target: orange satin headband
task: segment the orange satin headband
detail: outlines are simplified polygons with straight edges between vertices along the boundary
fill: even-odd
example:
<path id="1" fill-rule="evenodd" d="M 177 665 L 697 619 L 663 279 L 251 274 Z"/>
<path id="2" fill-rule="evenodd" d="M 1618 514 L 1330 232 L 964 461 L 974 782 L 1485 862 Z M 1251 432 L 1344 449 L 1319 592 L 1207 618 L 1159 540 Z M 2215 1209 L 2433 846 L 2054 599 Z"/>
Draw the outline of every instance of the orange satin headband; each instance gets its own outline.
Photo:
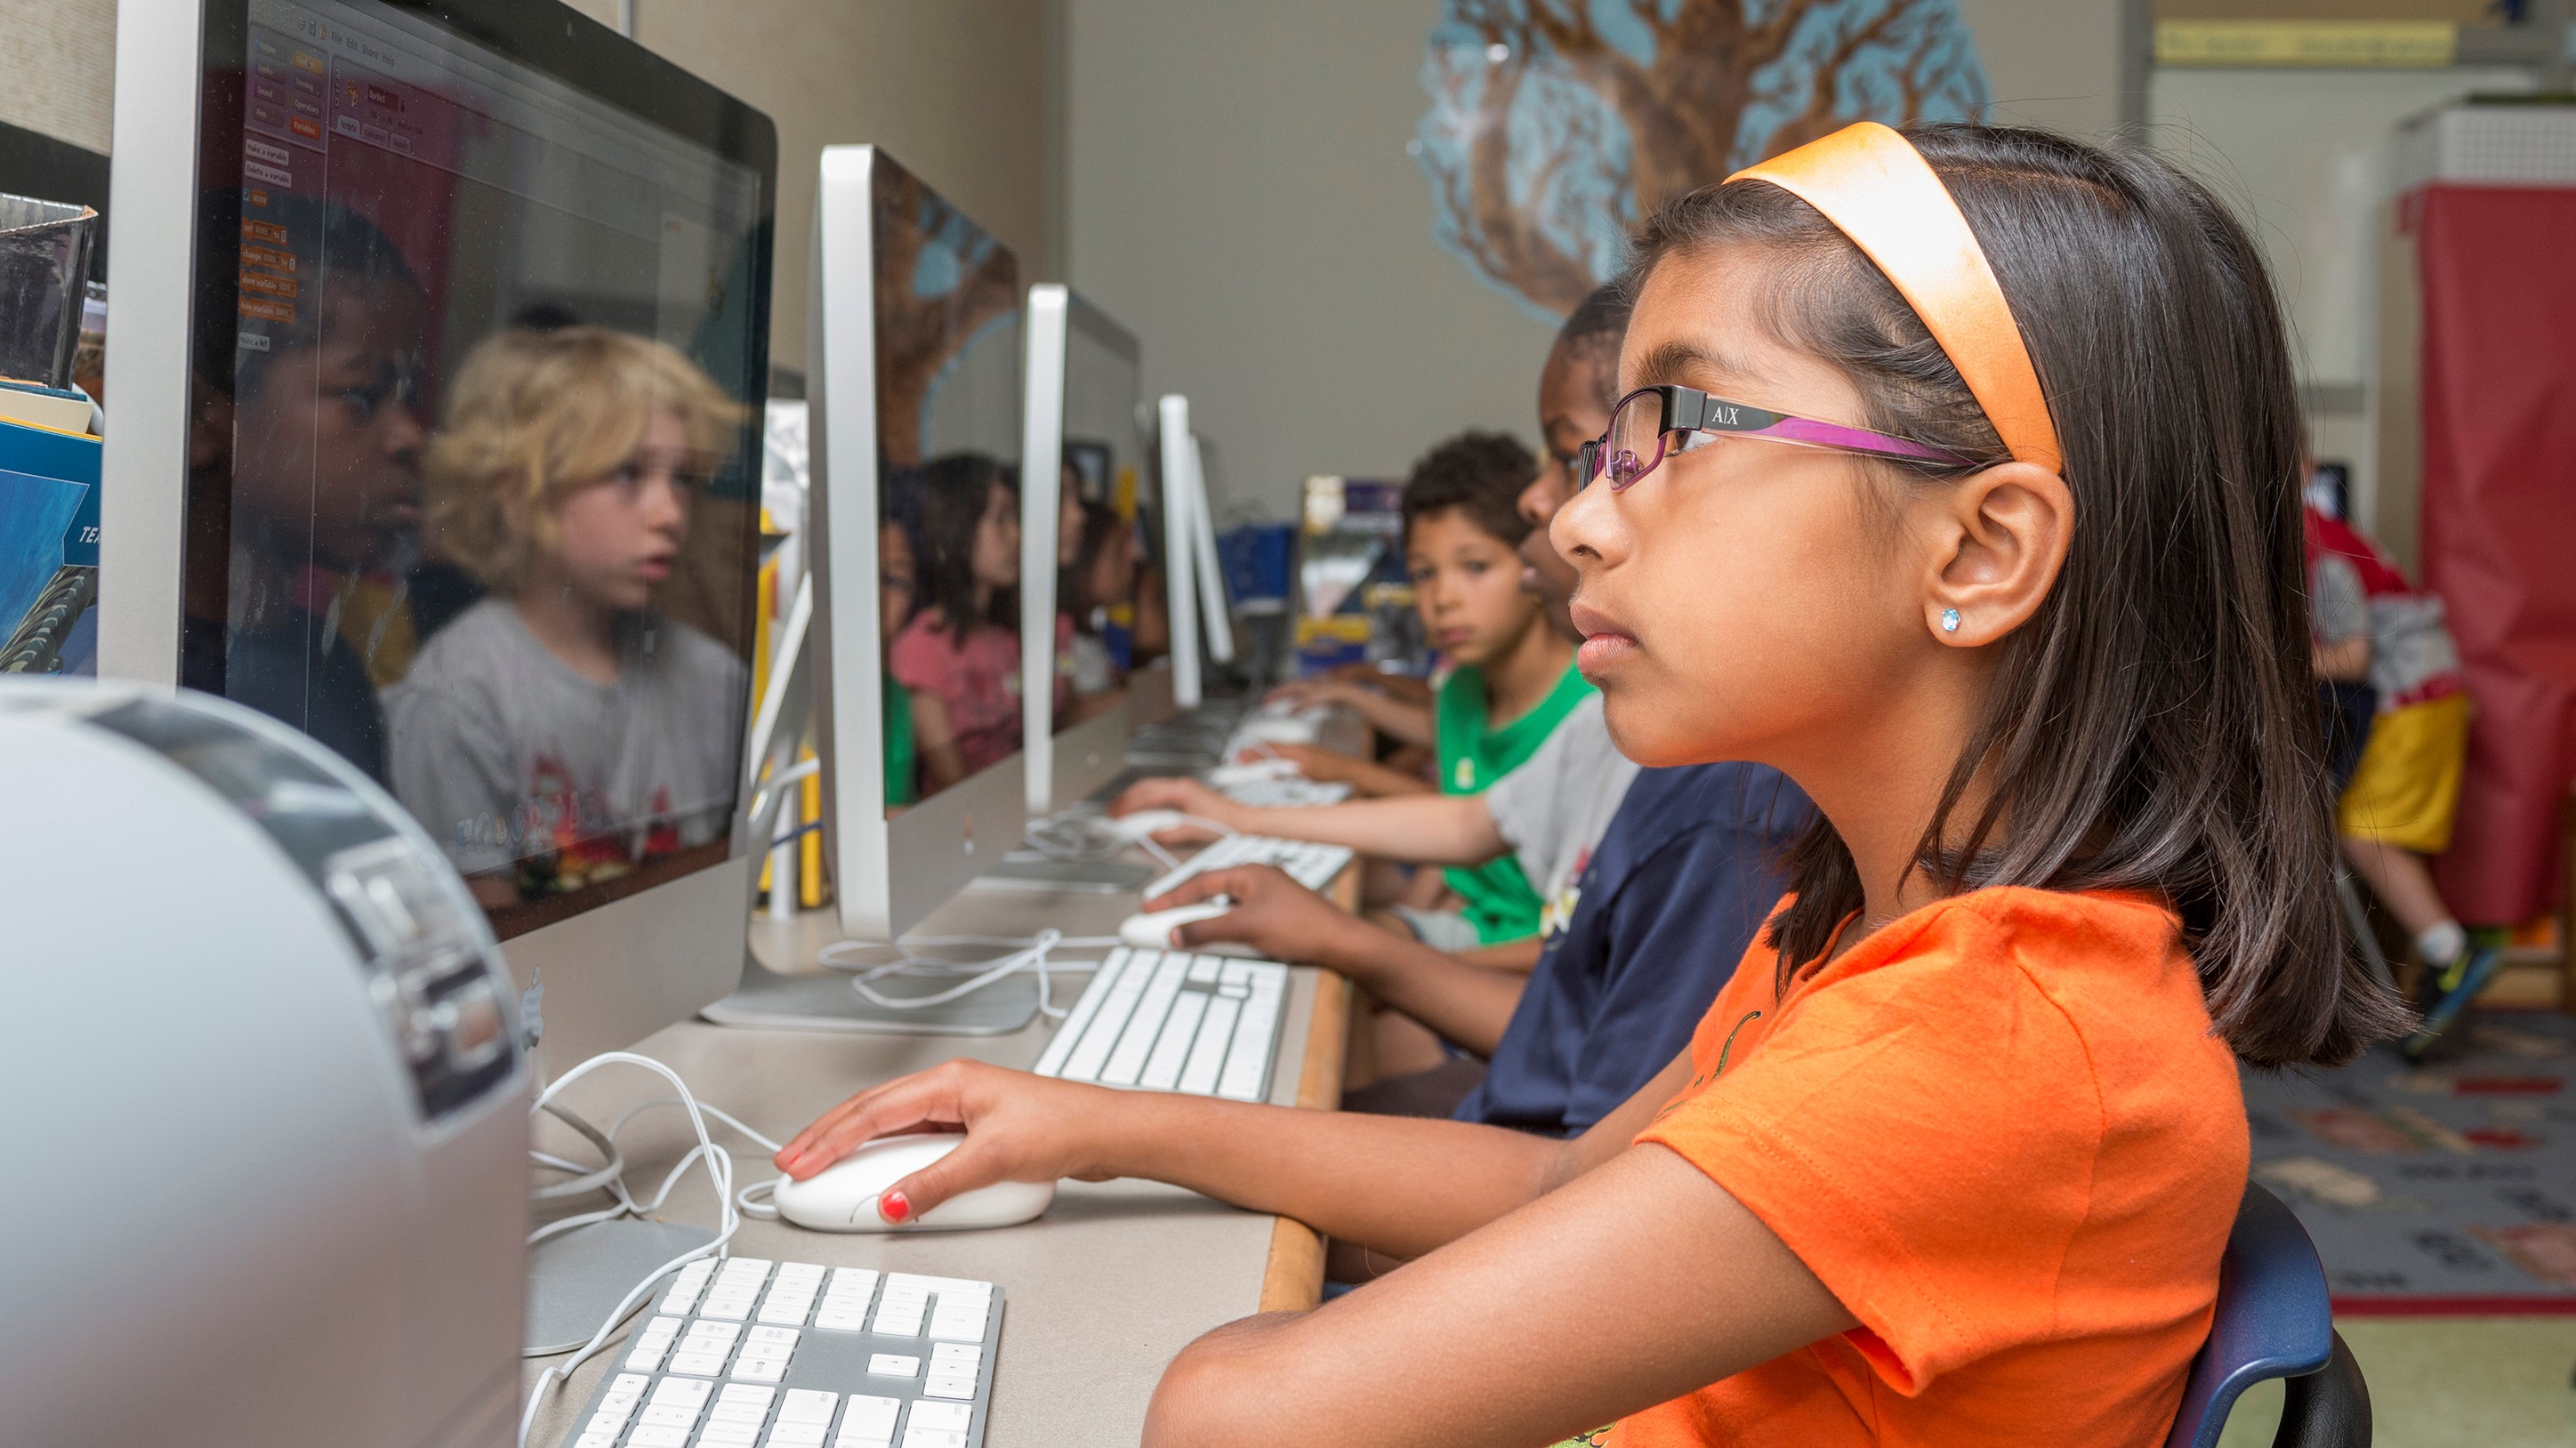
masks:
<path id="1" fill-rule="evenodd" d="M 1865 120 L 1734 174 L 1727 181 L 1764 180 L 1806 200 L 1852 240 L 1895 286 L 1952 362 L 2014 458 L 2062 472 L 2062 451 L 2028 351 L 1992 269 L 1960 210 L 1935 173 L 1905 138 L 1885 125 Z"/>

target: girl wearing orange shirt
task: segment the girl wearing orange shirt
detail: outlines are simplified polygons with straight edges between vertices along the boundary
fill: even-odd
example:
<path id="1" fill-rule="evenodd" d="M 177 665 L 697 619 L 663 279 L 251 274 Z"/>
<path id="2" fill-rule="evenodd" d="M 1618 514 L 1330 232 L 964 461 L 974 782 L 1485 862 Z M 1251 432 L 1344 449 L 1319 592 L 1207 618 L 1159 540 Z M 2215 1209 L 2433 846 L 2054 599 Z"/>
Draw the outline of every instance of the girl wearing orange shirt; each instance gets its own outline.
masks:
<path id="1" fill-rule="evenodd" d="M 1703 1020 L 1693 1047 L 1615 1114 L 1570 1143 L 1460 1123 L 1292 1110 L 1078 1085 L 961 1062 L 859 1093 L 788 1143 L 779 1165 L 803 1178 L 873 1136 L 926 1128 L 966 1131 L 962 1147 L 880 1198 L 897 1222 L 996 1179 L 1152 1177 L 1304 1222 L 1408 1263 L 1312 1313 L 1261 1316 L 1208 1333 L 1166 1371 L 1144 1435 L 1150 1444 L 1774 1445 L 2161 1444 L 2207 1326 L 2249 1150 L 2236 1066 L 2341 1062 L 2405 1022 L 2344 949 L 2328 886 L 2334 862 L 2300 581 L 2299 418 L 2279 310 L 2252 240 L 2204 189 L 2143 151 L 2104 152 L 2037 131 L 1859 125 L 1678 200 L 1638 234 L 1620 404 L 1552 538 L 1579 572 L 1580 658 L 1622 751 L 1650 766 L 1749 758 L 1789 773 L 1824 816 L 1790 863 L 1796 888 Z"/>

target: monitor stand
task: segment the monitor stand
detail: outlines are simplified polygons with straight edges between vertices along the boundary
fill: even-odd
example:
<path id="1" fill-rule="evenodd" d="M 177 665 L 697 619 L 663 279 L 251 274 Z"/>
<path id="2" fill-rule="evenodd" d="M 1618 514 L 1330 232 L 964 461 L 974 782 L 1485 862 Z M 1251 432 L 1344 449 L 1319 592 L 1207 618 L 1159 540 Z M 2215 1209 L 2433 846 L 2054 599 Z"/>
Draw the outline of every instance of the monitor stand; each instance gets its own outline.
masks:
<path id="1" fill-rule="evenodd" d="M 997 867 L 977 877 L 968 888 L 982 890 L 1008 890 L 1113 894 L 1137 892 L 1161 872 L 1158 866 L 1115 858 L 1077 861 L 1059 859 L 1034 849 L 1012 850 Z"/>
<path id="2" fill-rule="evenodd" d="M 688 1251 L 714 1241 L 713 1230 L 669 1222 L 617 1219 L 594 1223 L 538 1243 L 529 1253 L 523 1356 L 536 1357 L 571 1351 L 587 1343 L 613 1309 L 649 1272 Z M 656 1302 L 665 1284 L 638 1300 L 637 1312 Z"/>
<path id="3" fill-rule="evenodd" d="M 836 971 L 789 975 L 770 971 L 746 949 L 741 982 L 734 992 L 702 1009 L 701 1015 L 710 1022 L 733 1027 L 847 1033 L 988 1036 L 1011 1034 L 1025 1028 L 1039 1013 L 1039 979 L 1033 971 L 1010 976 L 952 1002 L 915 1010 L 886 1009 L 857 994 L 847 973 Z M 877 988 L 883 995 L 934 994 L 958 983 L 954 980 L 916 980 L 883 982 Z"/>

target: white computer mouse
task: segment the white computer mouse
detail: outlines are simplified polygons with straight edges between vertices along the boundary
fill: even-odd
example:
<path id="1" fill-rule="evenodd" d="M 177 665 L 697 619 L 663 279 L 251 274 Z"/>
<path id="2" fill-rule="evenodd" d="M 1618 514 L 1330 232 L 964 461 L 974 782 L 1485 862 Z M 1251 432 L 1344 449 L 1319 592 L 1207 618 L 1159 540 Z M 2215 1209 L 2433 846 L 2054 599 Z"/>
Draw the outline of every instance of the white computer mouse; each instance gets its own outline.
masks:
<path id="1" fill-rule="evenodd" d="M 918 1133 L 871 1140 L 818 1175 L 801 1182 L 782 1176 L 775 1187 L 773 1202 L 784 1220 L 815 1231 L 878 1232 L 924 1230 L 964 1230 L 1018 1225 L 1040 1216 L 1052 1202 L 1056 1183 L 1005 1182 L 965 1192 L 898 1226 L 885 1221 L 876 1210 L 880 1192 L 951 1152 L 966 1139 L 959 1133 Z"/>
<path id="2" fill-rule="evenodd" d="M 1175 928 L 1224 915 L 1234 909 L 1230 898 L 1219 896 L 1209 900 L 1153 912 L 1142 912 L 1129 916 L 1120 926 L 1120 939 L 1131 948 L 1160 950 L 1175 948 L 1171 933 Z M 1203 952 L 1227 953 L 1228 946 L 1221 944 L 1189 947 Z"/>
<path id="3" fill-rule="evenodd" d="M 1218 896 L 1209 900 L 1153 912 L 1140 912 L 1127 917 L 1120 927 L 1120 938 L 1129 946 L 1141 949 L 1168 949 L 1173 947 L 1172 932 L 1175 928 L 1229 913 L 1233 907 L 1229 898 Z"/>
<path id="4" fill-rule="evenodd" d="M 1187 822 L 1183 812 L 1171 809 L 1143 809 L 1119 817 L 1104 817 L 1107 827 L 1120 836 L 1131 841 L 1141 840 L 1181 826 Z"/>

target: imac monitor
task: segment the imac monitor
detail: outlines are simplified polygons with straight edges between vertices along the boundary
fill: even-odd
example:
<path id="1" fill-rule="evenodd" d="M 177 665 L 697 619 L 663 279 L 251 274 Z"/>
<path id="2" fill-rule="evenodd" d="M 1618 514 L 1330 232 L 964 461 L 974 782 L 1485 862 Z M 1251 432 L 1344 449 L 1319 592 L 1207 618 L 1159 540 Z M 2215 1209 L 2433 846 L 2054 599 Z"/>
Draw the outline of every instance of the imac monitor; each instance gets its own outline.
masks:
<path id="1" fill-rule="evenodd" d="M 807 548 L 813 586 L 810 635 L 798 652 L 808 668 L 823 787 L 823 830 L 841 931 L 855 940 L 891 941 L 1019 844 L 1025 823 L 1021 709 L 1020 282 L 1014 253 L 875 146 L 832 146 L 820 158 L 808 384 L 813 488 Z"/>
<path id="2" fill-rule="evenodd" d="M 1146 547 L 1151 429 L 1143 424 L 1140 352 L 1135 338 L 1096 307 L 1058 284 L 1030 288 L 1023 456 L 1061 459 L 1056 471 L 1028 468 L 1023 551 L 1023 684 L 1029 809 L 1048 814 L 1084 799 L 1119 770 L 1131 727 L 1157 722 L 1168 712 L 1169 687 L 1151 688 L 1161 673 L 1139 674 L 1167 652 L 1160 584 Z"/>
<path id="3" fill-rule="evenodd" d="M 1202 445 L 1191 428 L 1188 398 L 1168 393 L 1158 401 L 1158 443 L 1163 483 L 1163 541 L 1167 573 L 1174 703 L 1181 709 L 1196 709 L 1203 701 L 1201 648 L 1217 664 L 1233 660 L 1232 635 L 1203 469 Z"/>
<path id="4" fill-rule="evenodd" d="M 530 0 L 186 0 L 118 27 L 113 435 L 106 444 L 101 673 L 217 692 L 305 732 L 381 784 L 428 830 L 487 913 L 521 986 L 542 980 L 547 1054 L 560 1064 L 631 1042 L 718 996 L 739 972 L 752 851 L 739 823 L 757 540 L 757 416 L 766 372 L 776 135 L 766 117 L 563 5 Z"/>

